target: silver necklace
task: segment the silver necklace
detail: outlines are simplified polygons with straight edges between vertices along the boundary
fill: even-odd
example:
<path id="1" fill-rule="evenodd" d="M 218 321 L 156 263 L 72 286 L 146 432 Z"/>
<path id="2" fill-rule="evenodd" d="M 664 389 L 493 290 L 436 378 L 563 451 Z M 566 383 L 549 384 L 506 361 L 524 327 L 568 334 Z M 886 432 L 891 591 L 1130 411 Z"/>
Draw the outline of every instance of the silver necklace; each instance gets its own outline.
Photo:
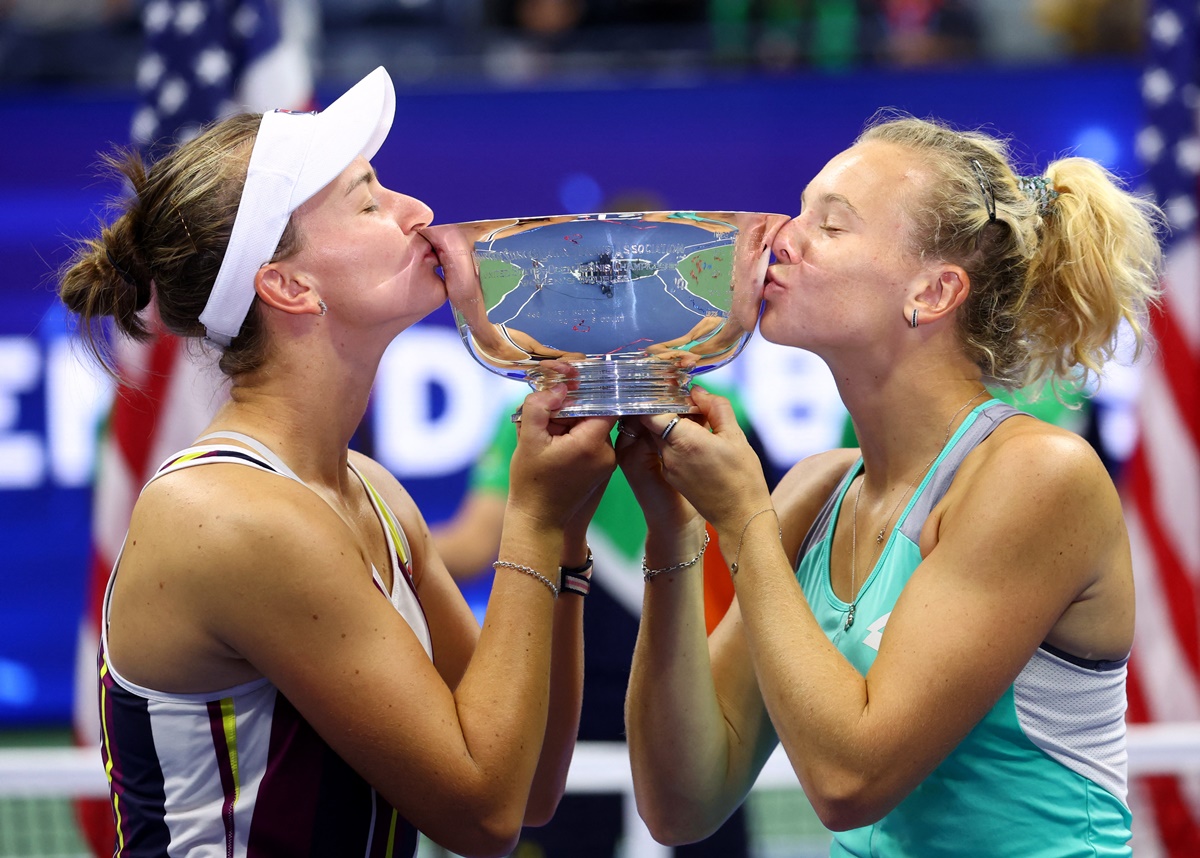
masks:
<path id="1" fill-rule="evenodd" d="M 887 530 L 893 517 L 918 482 L 925 474 L 943 450 L 949 438 L 955 422 L 961 413 L 987 390 L 976 393 L 954 413 L 949 422 L 942 442 L 938 450 L 910 482 L 893 508 L 875 537 L 876 549 L 871 560 L 873 564 L 877 558 Z M 856 569 L 857 551 L 857 524 L 859 503 L 865 479 L 865 472 L 863 478 L 857 487 L 852 516 L 851 601 L 843 631 L 848 631 L 854 623 L 858 593 Z"/>

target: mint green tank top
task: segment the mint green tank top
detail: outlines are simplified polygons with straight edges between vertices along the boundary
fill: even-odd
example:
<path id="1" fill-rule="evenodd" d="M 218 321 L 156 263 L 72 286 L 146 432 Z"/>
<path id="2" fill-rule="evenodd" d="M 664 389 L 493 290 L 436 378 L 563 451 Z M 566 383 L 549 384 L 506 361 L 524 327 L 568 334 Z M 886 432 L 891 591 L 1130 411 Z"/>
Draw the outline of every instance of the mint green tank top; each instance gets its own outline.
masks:
<path id="1" fill-rule="evenodd" d="M 890 858 L 981 858 L 1062 858 L 1133 855 L 1129 845 L 1131 817 L 1126 801 L 1125 696 L 1126 662 L 1088 662 L 1043 645 L 988 713 L 932 773 L 892 811 L 873 825 L 834 834 L 831 856 L 886 856 Z M 823 507 L 798 554 L 797 579 L 826 635 L 861 674 L 866 675 L 874 662 L 895 602 L 921 560 L 917 540 L 929 512 L 944 495 L 964 457 L 1006 419 L 1022 412 L 994 399 L 975 408 L 947 444 L 910 499 L 859 594 L 853 626 L 844 629 L 850 606 L 835 595 L 830 582 L 830 545 L 839 508 L 852 480 L 862 471 L 862 459 L 856 462 Z"/>

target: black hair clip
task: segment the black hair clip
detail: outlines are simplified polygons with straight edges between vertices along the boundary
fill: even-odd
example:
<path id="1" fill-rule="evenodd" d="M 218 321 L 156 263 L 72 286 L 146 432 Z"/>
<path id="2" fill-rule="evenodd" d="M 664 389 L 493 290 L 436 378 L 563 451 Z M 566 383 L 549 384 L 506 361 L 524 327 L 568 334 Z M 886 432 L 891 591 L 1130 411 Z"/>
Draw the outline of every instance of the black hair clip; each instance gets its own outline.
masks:
<path id="1" fill-rule="evenodd" d="M 979 161 L 971 158 L 970 164 L 982 192 L 990 223 L 994 223 L 996 219 L 996 203 L 993 185 Z"/>
<path id="2" fill-rule="evenodd" d="M 150 303 L 150 291 L 148 287 L 144 288 L 133 278 L 125 268 L 118 264 L 110 249 L 106 248 L 105 253 L 108 262 L 117 273 L 123 282 L 134 290 L 137 310 L 142 310 Z"/>

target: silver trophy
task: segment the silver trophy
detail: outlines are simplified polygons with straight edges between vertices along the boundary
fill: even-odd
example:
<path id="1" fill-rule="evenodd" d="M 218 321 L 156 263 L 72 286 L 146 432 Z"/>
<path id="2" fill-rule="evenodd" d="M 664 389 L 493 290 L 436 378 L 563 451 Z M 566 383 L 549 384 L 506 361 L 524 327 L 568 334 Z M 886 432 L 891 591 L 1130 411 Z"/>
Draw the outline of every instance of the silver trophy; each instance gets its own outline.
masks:
<path id="1" fill-rule="evenodd" d="M 723 366 L 739 354 L 756 327 L 772 239 L 787 215 L 746 212 L 657 211 L 500 219 L 431 226 L 423 231 L 438 255 L 458 330 L 468 351 L 488 370 L 541 389 L 566 381 L 570 394 L 557 415 L 566 417 L 695 412 L 688 395 L 692 377 Z"/>

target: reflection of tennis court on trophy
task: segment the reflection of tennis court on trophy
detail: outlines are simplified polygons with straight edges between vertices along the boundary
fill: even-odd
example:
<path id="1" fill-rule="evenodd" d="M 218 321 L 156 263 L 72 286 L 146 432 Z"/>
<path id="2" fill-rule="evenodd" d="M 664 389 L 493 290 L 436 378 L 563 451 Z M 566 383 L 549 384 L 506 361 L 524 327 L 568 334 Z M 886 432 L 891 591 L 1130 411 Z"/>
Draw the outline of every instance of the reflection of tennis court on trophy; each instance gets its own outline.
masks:
<path id="1" fill-rule="evenodd" d="M 493 323 L 522 332 L 550 348 L 596 355 L 641 351 L 652 345 L 678 339 L 681 332 L 714 327 L 712 320 L 728 316 L 732 298 L 730 287 L 736 229 L 684 214 L 676 221 L 623 221 L 619 215 L 600 219 L 594 216 L 527 227 L 504 227 L 474 244 L 487 316 Z"/>

